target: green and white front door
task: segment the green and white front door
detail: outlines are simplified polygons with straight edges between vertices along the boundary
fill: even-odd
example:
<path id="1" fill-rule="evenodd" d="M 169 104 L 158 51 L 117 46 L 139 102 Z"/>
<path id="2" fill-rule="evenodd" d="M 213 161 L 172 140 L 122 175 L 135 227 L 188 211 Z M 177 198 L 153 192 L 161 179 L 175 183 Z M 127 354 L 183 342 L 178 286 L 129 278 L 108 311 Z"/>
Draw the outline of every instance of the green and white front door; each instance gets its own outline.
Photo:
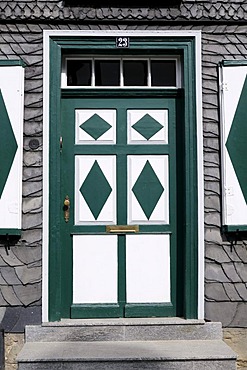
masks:
<path id="1" fill-rule="evenodd" d="M 62 288 L 63 316 L 75 318 L 108 317 L 179 316 L 179 268 L 178 249 L 183 247 L 178 243 L 177 232 L 179 226 L 177 214 L 178 204 L 177 175 L 179 171 L 179 160 L 176 147 L 177 118 L 176 113 L 177 98 L 162 96 L 139 97 L 134 95 L 118 97 L 109 94 L 108 97 L 73 98 L 69 96 L 62 98 L 61 120 L 62 124 L 61 141 L 61 196 L 64 206 L 61 213 L 62 233 Z"/>

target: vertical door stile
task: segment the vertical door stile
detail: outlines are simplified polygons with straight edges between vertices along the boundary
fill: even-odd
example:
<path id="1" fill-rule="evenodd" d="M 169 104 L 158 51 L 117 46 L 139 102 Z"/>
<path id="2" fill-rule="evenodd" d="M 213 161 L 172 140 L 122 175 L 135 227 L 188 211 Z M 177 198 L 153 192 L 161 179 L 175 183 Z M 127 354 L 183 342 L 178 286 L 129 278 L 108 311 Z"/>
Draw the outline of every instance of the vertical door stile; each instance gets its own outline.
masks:
<path id="1" fill-rule="evenodd" d="M 127 176 L 123 176 L 127 173 L 127 157 L 126 153 L 121 151 L 117 156 L 117 224 L 121 225 L 127 224 Z M 125 315 L 124 309 L 126 302 L 126 249 L 125 247 L 126 239 L 125 235 L 118 235 L 118 266 L 119 276 L 118 285 L 119 303 L 121 307 L 123 316 Z M 127 135 L 125 121 L 126 123 L 126 109 L 120 106 L 117 111 L 117 146 L 126 146 Z"/>

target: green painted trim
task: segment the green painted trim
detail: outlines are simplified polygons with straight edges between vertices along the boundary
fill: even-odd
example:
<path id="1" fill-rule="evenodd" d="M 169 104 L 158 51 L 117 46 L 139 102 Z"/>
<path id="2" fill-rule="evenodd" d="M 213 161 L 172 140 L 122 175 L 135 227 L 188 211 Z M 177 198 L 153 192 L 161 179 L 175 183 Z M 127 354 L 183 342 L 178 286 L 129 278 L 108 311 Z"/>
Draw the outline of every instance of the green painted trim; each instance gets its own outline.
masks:
<path id="1" fill-rule="evenodd" d="M 56 113 L 60 111 L 60 96 L 59 91 L 61 68 L 60 70 L 61 50 L 51 39 L 50 42 L 50 60 L 52 60 L 50 74 L 50 86 L 51 86 L 49 99 L 50 99 L 50 124 L 50 142 L 49 157 L 53 159 L 49 161 L 49 173 L 52 174 L 49 179 L 50 194 L 52 194 L 49 199 L 49 279 L 48 283 L 49 287 L 48 297 L 49 301 L 49 321 L 58 321 L 62 316 L 62 277 L 61 273 L 62 263 L 62 254 L 61 248 L 56 247 L 59 245 L 61 239 L 60 232 L 61 197 L 61 195 L 57 190 L 60 183 L 60 152 L 59 143 L 60 131 L 59 114 Z"/>
<path id="2" fill-rule="evenodd" d="M 21 60 L 0 60 L 0 67 L 9 66 L 20 66 L 24 68 L 28 66 L 27 65 L 24 61 L 20 59 Z"/>
<path id="3" fill-rule="evenodd" d="M 119 97 L 132 96 L 133 92 L 133 89 L 124 88 L 112 89 L 114 88 L 102 89 L 93 88 L 89 89 L 75 88 L 77 89 L 69 88 L 62 88 L 61 91 L 61 97 L 64 98 L 73 98 L 71 97 L 85 98 L 93 96 L 94 97 L 98 96 L 100 97 L 104 96 L 107 97 Z M 155 88 L 151 89 L 149 88 L 145 89 L 139 88 L 135 90 L 135 96 L 146 97 L 151 97 L 154 95 L 158 97 L 171 97 L 171 98 L 185 95 L 184 94 L 184 90 L 180 88 L 169 89 L 167 88 L 161 89 Z"/>
<path id="4" fill-rule="evenodd" d="M 159 304 L 126 304 L 125 309 L 125 317 L 129 318 L 130 317 L 155 317 L 176 316 L 176 310 L 172 304 L 168 303 L 161 304 L 163 303 Z"/>
<path id="5" fill-rule="evenodd" d="M 222 231 L 225 233 L 230 233 L 247 232 L 247 225 L 225 225 L 222 227 Z"/>
<path id="6" fill-rule="evenodd" d="M 237 66 L 246 66 L 247 64 L 247 60 L 245 59 L 241 60 L 224 60 L 219 63 L 220 66 L 222 67 L 226 67 L 230 66 L 228 67 Z"/>
<path id="7" fill-rule="evenodd" d="M 144 55 L 142 53 L 161 55 L 176 53 L 181 55 L 184 62 L 183 68 L 184 76 L 184 133 L 185 139 L 181 149 L 186 155 L 181 166 L 187 177 L 184 182 L 185 190 L 182 201 L 185 206 L 184 218 L 182 233 L 185 237 L 179 236 L 181 241 L 185 240 L 184 251 L 186 266 L 181 273 L 184 281 L 184 300 L 181 315 L 187 318 L 197 318 L 197 284 L 198 266 L 197 237 L 198 233 L 197 216 L 198 203 L 197 196 L 197 173 L 196 126 L 195 81 L 195 42 L 194 37 L 186 37 L 162 37 L 132 38 L 131 47 L 125 51 L 121 50 L 122 54 Z M 59 151 L 60 123 L 60 98 L 60 74 L 61 52 L 72 53 L 90 53 L 90 52 L 106 54 L 111 53 L 116 55 L 121 52 L 115 49 L 115 37 L 110 38 L 94 37 L 58 37 L 52 37 L 50 43 L 51 47 L 50 54 L 51 65 L 50 80 L 51 91 L 50 96 L 51 107 L 50 112 L 51 135 L 50 140 L 51 145 L 50 156 L 52 160 L 50 166 L 51 177 L 50 182 L 50 204 L 51 208 L 50 215 L 51 222 L 50 227 L 50 253 L 49 272 L 50 276 L 49 289 L 49 320 L 57 320 L 62 317 L 67 317 L 63 308 L 66 304 L 62 298 L 61 286 L 62 287 L 61 265 L 64 258 L 61 251 L 57 246 L 60 245 L 60 229 L 59 218 L 61 197 L 57 193 L 57 189 L 60 184 Z M 63 97 L 76 95 L 80 97 L 93 96 L 109 93 L 100 89 L 96 91 L 87 91 L 80 89 L 62 91 Z M 115 97 L 124 94 L 124 90 L 114 91 Z M 141 97 L 146 93 L 151 95 L 150 91 L 136 91 Z M 170 94 L 183 94 L 182 90 L 172 90 Z M 162 97 L 170 92 L 164 90 L 164 94 L 160 93 Z M 183 124 L 179 129 L 183 130 Z"/>
<path id="8" fill-rule="evenodd" d="M 103 154 L 107 155 L 108 154 L 116 154 L 116 147 L 113 145 L 107 145 L 109 146 L 104 145 L 100 145 L 94 146 L 95 150 L 93 150 L 93 145 L 75 145 L 74 153 L 77 154 L 95 154 L 93 155 Z M 165 145 L 160 148 L 157 148 L 157 145 L 154 145 L 148 144 L 149 152 L 148 154 L 169 154 L 169 145 Z M 139 154 L 146 154 L 146 150 L 147 151 L 145 146 L 138 147 L 138 145 L 131 144 L 131 148 L 129 148 L 128 154 L 130 155 L 136 153 L 137 149 Z M 123 146 L 122 154 L 126 153 L 125 147 L 126 146 Z M 118 152 L 119 154 L 121 149 L 118 146 Z"/>
<path id="9" fill-rule="evenodd" d="M 1 228 L 0 231 L 0 235 L 5 236 L 21 236 L 22 230 L 20 229 L 8 228 L 10 229 L 6 228 Z"/>
<path id="10" fill-rule="evenodd" d="M 119 235 L 118 238 L 118 299 L 119 305 L 121 309 L 120 316 L 118 317 L 124 317 L 124 312 L 126 301 L 126 241 L 125 243 L 126 238 L 125 235 Z"/>
<path id="11" fill-rule="evenodd" d="M 88 235 L 96 233 L 99 234 L 108 234 L 106 231 L 106 226 L 104 225 L 99 225 L 93 226 L 87 225 L 83 226 L 83 231 L 81 230 L 81 226 L 75 226 L 75 225 L 71 227 L 71 230 L 70 235 Z M 153 234 L 151 233 L 158 234 L 160 233 L 165 234 L 171 234 L 175 231 L 172 231 L 170 226 L 169 224 L 163 225 L 152 225 L 152 230 L 147 230 L 147 226 L 144 224 L 140 224 L 139 227 L 139 232 L 143 234 Z M 126 225 L 126 221 L 125 223 L 121 223 L 123 224 Z M 130 234 L 129 232 L 128 235 Z"/>
<path id="12" fill-rule="evenodd" d="M 113 318 L 122 317 L 122 308 L 117 304 L 97 304 L 79 305 L 73 304 L 71 307 L 71 318 L 75 319 L 84 318 Z"/>
<path id="13" fill-rule="evenodd" d="M 184 51 L 184 75 L 185 97 L 185 117 L 184 121 L 185 133 L 185 147 L 184 170 L 186 175 L 185 180 L 185 218 L 186 226 L 184 230 L 185 234 L 185 275 L 184 308 L 184 314 L 185 318 L 197 318 L 198 286 L 198 207 L 197 170 L 197 137 L 196 116 L 195 71 L 195 39 L 192 42 L 188 44 Z"/>

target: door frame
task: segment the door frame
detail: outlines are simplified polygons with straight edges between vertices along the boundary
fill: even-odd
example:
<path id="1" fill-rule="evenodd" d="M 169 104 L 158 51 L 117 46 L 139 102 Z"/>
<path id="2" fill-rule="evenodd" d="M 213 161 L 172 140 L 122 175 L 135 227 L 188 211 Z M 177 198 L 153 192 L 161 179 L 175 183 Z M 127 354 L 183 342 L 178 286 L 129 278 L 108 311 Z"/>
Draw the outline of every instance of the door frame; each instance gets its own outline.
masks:
<path id="1" fill-rule="evenodd" d="M 44 31 L 44 90 L 43 97 L 44 109 L 43 132 L 43 231 L 43 273 L 42 296 L 42 322 L 59 320 L 62 318 L 61 311 L 61 273 L 60 224 L 61 201 L 60 194 L 57 190 L 60 183 L 60 168 L 59 164 L 60 148 L 60 132 L 61 68 L 62 52 L 70 53 L 71 49 L 88 51 L 98 49 L 107 53 L 115 49 L 115 38 L 123 36 L 130 38 L 129 54 L 139 52 L 145 53 L 143 46 L 150 52 L 157 50 L 166 52 L 167 50 L 175 54 L 179 53 L 183 59 L 184 93 L 184 113 L 185 117 L 184 144 L 186 155 L 184 163 L 185 180 L 184 185 L 185 190 L 184 233 L 185 237 L 184 274 L 184 307 L 183 318 L 204 319 L 204 221 L 203 156 L 202 113 L 201 84 L 201 31 L 117 31 Z"/>

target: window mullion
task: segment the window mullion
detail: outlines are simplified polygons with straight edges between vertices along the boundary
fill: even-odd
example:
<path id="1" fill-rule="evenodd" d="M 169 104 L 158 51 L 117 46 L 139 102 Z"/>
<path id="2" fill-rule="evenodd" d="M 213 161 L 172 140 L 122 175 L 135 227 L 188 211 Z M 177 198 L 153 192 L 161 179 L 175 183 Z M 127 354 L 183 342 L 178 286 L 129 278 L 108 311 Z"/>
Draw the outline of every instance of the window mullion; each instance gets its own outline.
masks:
<path id="1" fill-rule="evenodd" d="M 93 57 L 92 62 L 92 79 L 91 86 L 94 87 L 95 87 L 95 60 Z"/>
<path id="2" fill-rule="evenodd" d="M 151 66 L 150 57 L 148 60 L 148 87 L 151 87 Z"/>
<path id="3" fill-rule="evenodd" d="M 123 87 L 124 86 L 124 82 L 123 69 L 123 60 L 121 57 L 120 62 L 120 87 Z"/>

